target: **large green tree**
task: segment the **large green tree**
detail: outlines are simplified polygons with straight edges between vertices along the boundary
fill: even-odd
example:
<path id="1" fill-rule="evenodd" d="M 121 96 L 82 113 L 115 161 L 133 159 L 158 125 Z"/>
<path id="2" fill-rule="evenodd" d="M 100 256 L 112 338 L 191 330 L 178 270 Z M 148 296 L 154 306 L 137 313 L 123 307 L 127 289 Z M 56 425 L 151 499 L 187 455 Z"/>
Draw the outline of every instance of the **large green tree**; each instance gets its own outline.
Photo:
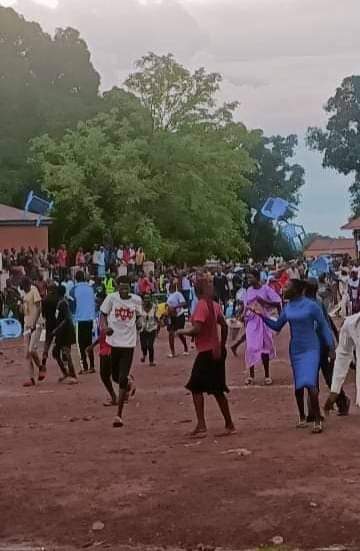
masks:
<path id="1" fill-rule="evenodd" d="M 98 108 L 99 76 L 91 64 L 89 51 L 86 44 L 80 37 L 79 32 L 73 29 L 58 29 L 53 38 L 46 34 L 37 23 L 27 21 L 12 9 L 0 7 L 0 200 L 22 203 L 26 190 L 34 186 L 36 174 L 26 162 L 30 140 L 46 132 L 55 137 L 62 136 L 65 130 L 76 126 L 77 122 L 94 115 Z"/>
<path id="2" fill-rule="evenodd" d="M 307 138 L 308 145 L 311 149 L 319 151 L 323 154 L 323 166 L 333 168 L 345 175 L 354 174 L 354 181 L 350 189 L 352 201 L 352 208 L 355 215 L 360 216 L 360 76 L 351 76 L 344 79 L 336 91 L 335 95 L 328 100 L 325 106 L 325 110 L 328 115 L 328 121 L 325 130 L 315 127 L 309 128 Z"/>
<path id="3" fill-rule="evenodd" d="M 219 107 L 215 98 L 221 86 L 222 78 L 218 73 L 207 73 L 203 67 L 192 73 L 176 61 L 171 54 L 159 56 L 151 52 L 136 62 L 138 71 L 130 75 L 125 84 L 140 100 L 150 113 L 154 130 L 160 129 L 180 133 L 210 135 L 219 145 L 225 142 L 240 166 L 245 166 L 243 157 L 245 152 L 254 160 L 251 170 L 246 172 L 246 180 L 235 191 L 239 199 L 247 204 L 248 208 L 245 216 L 249 229 L 249 237 L 252 255 L 258 259 L 263 258 L 274 252 L 291 254 L 286 243 L 277 236 L 272 224 L 257 216 L 253 224 L 250 224 L 250 212 L 252 208 L 259 210 L 269 196 L 281 197 L 296 205 L 299 201 L 299 191 L 304 182 L 304 169 L 293 161 L 298 141 L 296 135 L 266 137 L 261 130 L 248 131 L 242 123 L 235 122 L 234 114 L 239 102 L 225 103 Z M 244 172 L 239 170 L 238 181 L 244 176 Z M 226 165 L 224 169 L 224 177 L 229 169 Z"/>
<path id="4" fill-rule="evenodd" d="M 44 190 L 56 200 L 55 227 L 57 240 L 66 241 L 75 246 L 111 237 L 113 241 L 139 242 L 143 244 L 151 256 L 158 255 L 175 262 L 201 262 L 213 255 L 223 259 L 240 258 L 250 253 L 248 242 L 250 234 L 253 256 L 260 258 L 273 251 L 278 241 L 270 224 L 250 226 L 250 208 L 259 209 L 269 195 L 280 196 L 297 203 L 299 189 L 303 182 L 303 169 L 291 161 L 297 142 L 295 136 L 266 138 L 260 130 L 250 131 L 242 124 L 233 120 L 237 102 L 217 106 L 216 96 L 222 77 L 200 69 L 192 73 L 176 62 L 172 55 L 162 56 L 149 54 L 137 63 L 139 71 L 127 79 L 125 89 L 115 88 L 103 95 L 100 113 L 94 118 L 80 124 L 61 139 L 45 136 L 33 141 L 32 165 L 41 175 Z"/>
<path id="5" fill-rule="evenodd" d="M 33 141 L 32 162 L 40 172 L 44 190 L 55 199 L 55 210 L 57 239 L 66 241 L 72 246 L 91 243 L 111 235 L 113 242 L 132 241 L 143 244 L 151 256 L 160 256 L 175 262 L 202 262 L 213 253 L 223 258 L 239 258 L 247 252 L 246 237 L 246 206 L 239 198 L 241 188 L 247 183 L 246 176 L 254 167 L 249 156 L 244 150 L 241 155 L 213 129 L 201 132 L 170 132 L 162 129 L 154 132 L 150 114 L 137 99 L 116 89 L 107 96 L 109 111 L 99 115 L 87 123 L 80 123 L 76 130 L 67 132 L 63 139 L 55 140 L 46 135 Z"/>

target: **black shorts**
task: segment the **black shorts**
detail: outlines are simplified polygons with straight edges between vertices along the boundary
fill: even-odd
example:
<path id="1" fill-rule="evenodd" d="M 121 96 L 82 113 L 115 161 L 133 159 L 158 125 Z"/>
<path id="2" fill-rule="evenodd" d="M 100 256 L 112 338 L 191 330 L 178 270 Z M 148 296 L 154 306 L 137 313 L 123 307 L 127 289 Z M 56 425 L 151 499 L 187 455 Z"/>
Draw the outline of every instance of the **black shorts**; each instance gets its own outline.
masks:
<path id="1" fill-rule="evenodd" d="M 219 359 L 214 359 L 213 356 L 212 351 L 199 352 L 195 360 L 190 379 L 186 387 L 191 393 L 205 393 L 214 395 L 218 395 L 229 391 L 229 390 L 226 384 L 225 363 L 225 355 Z"/>
<path id="2" fill-rule="evenodd" d="M 128 379 L 132 364 L 134 352 L 134 348 L 112 347 L 111 352 L 111 360 L 112 378 L 114 382 L 118 383 L 121 390 L 126 390 L 128 387 Z"/>
<path id="3" fill-rule="evenodd" d="M 183 315 L 171 317 L 169 318 L 168 331 L 171 332 L 175 332 L 179 330 L 184 329 L 186 321 L 185 316 L 185 314 L 181 314 Z"/>

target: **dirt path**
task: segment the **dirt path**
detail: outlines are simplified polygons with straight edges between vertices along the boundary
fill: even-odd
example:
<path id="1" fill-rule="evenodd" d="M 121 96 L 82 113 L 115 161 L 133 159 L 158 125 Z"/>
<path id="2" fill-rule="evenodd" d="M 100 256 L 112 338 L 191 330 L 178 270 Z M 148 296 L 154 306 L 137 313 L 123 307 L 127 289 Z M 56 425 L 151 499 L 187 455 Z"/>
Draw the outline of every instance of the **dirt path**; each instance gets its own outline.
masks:
<path id="1" fill-rule="evenodd" d="M 351 416 L 345 419 L 332 416 L 324 434 L 319 436 L 294 429 L 296 414 L 287 355 L 287 336 L 278 339 L 279 358 L 273 365 L 274 387 L 243 388 L 245 372 L 240 360 L 231 359 L 229 363 L 229 381 L 232 387 L 231 404 L 238 430 L 238 435 L 221 440 L 214 435 L 223 427 L 212 399 L 207 401 L 210 436 L 204 440 L 189 441 L 186 435 L 192 427 L 193 414 L 191 400 L 183 388 L 191 369 L 192 359 L 180 357 L 173 360 L 166 359 L 165 334 L 158 345 L 158 367 L 151 369 L 140 364 L 137 355 L 134 372 L 139 391 L 126 410 L 126 426 L 118 431 L 111 426 L 112 410 L 102 406 L 105 395 L 97 375 L 83 376 L 80 385 L 73 387 L 58 385 L 55 364 L 50 364 L 48 380 L 42 385 L 30 390 L 23 388 L 23 354 L 21 345 L 0 345 L 0 451 L 0 540 L 17 545 L 21 542 L 35 542 L 51 549 L 57 545 L 77 549 L 99 542 L 98 548 L 118 549 L 122 546 L 169 546 L 194 550 L 200 543 L 210 548 L 248 549 L 269 543 L 274 536 L 281 536 L 290 548 L 312 549 L 341 544 L 360 549 L 360 449 L 358 442 L 360 431 L 360 415 L 353 407 Z M 105 524 L 103 530 L 94 532 L 90 529 L 96 520 Z M 248 449 L 252 454 L 244 456 L 229 450 Z M 354 389 L 351 381 L 348 386 L 351 397 Z M 259 383 L 263 375 L 259 369 Z"/>

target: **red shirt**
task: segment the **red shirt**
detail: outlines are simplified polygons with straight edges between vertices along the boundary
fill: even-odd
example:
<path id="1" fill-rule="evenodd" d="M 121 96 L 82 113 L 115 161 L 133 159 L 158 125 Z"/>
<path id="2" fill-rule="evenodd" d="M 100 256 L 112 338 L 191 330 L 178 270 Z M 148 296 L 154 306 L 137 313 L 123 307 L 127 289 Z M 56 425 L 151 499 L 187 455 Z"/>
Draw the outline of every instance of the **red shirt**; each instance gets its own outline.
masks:
<path id="1" fill-rule="evenodd" d="M 129 263 L 130 258 L 130 254 L 129 249 L 125 248 L 127 249 L 124 249 L 123 254 L 123 259 L 125 263 Z"/>
<path id="2" fill-rule="evenodd" d="M 106 333 L 104 330 L 100 330 L 99 343 L 99 355 L 102 356 L 110 356 L 111 354 L 111 347 L 106 341 Z"/>
<path id="3" fill-rule="evenodd" d="M 138 289 L 141 295 L 149 294 L 153 291 L 152 286 L 149 280 L 145 277 L 144 278 L 140 278 L 138 282 Z"/>
<path id="4" fill-rule="evenodd" d="M 67 265 L 67 251 L 63 249 L 59 249 L 57 253 L 57 261 L 60 267 L 65 268 Z"/>
<path id="5" fill-rule="evenodd" d="M 219 345 L 219 338 L 216 338 L 217 332 L 217 325 L 216 328 L 216 333 L 211 321 L 209 309 L 206 300 L 200 299 L 196 306 L 191 319 L 192 323 L 199 322 L 201 325 L 201 331 L 195 338 L 196 346 L 199 353 L 216 349 Z M 223 318 L 223 314 L 220 305 L 213 301 L 214 310 L 216 323 Z"/>
<path id="6" fill-rule="evenodd" d="M 280 274 L 279 283 L 282 290 L 288 282 L 289 280 L 289 276 L 286 271 L 283 271 L 281 275 Z"/>

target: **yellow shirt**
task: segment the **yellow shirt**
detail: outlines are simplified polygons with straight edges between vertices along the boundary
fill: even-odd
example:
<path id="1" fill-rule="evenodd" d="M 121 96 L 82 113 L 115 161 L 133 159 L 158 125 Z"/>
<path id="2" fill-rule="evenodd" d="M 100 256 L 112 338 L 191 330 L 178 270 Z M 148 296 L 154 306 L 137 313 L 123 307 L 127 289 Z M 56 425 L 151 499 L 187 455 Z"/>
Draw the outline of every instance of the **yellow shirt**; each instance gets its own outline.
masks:
<path id="1" fill-rule="evenodd" d="M 39 307 L 41 303 L 41 298 L 38 289 L 32 285 L 28 293 L 25 294 L 23 299 L 24 311 L 24 323 L 25 329 L 30 329 L 34 328 L 36 324 L 38 319 Z"/>

